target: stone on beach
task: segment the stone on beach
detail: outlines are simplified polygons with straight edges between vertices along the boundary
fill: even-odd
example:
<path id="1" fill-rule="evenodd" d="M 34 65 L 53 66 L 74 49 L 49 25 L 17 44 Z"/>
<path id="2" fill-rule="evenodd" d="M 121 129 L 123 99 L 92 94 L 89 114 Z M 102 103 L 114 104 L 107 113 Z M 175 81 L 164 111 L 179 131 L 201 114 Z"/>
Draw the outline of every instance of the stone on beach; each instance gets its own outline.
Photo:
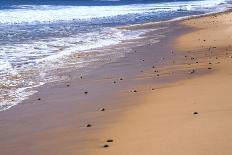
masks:
<path id="1" fill-rule="evenodd" d="M 101 108 L 100 111 L 105 111 L 105 108 Z"/>
<path id="2" fill-rule="evenodd" d="M 192 74 L 195 73 L 195 69 L 193 69 L 193 70 L 188 73 Z"/>
<path id="3" fill-rule="evenodd" d="M 91 127 L 92 125 L 91 124 L 87 124 L 86 127 Z"/>
<path id="4" fill-rule="evenodd" d="M 111 139 L 109 139 L 105 142 L 113 142 L 115 140 Z"/>
<path id="5" fill-rule="evenodd" d="M 193 112 L 193 115 L 197 115 L 199 113 L 197 112 Z"/>
<path id="6" fill-rule="evenodd" d="M 107 145 L 103 145 L 104 148 L 106 148 L 110 146 L 106 144 Z"/>

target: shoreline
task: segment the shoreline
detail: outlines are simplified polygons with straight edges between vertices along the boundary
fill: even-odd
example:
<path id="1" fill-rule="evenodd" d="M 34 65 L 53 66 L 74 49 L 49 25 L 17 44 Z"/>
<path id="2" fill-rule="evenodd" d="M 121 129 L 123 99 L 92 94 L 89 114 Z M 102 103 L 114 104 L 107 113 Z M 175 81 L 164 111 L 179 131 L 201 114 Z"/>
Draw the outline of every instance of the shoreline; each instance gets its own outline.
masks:
<path id="1" fill-rule="evenodd" d="M 137 110 L 145 109 L 140 122 L 146 123 L 145 119 L 154 117 L 150 112 L 142 103 L 153 100 L 154 96 L 149 94 L 158 91 L 160 95 L 167 88 L 172 93 L 172 88 L 179 83 L 189 83 L 186 81 L 192 81 L 214 74 L 214 70 L 208 69 L 208 64 L 201 62 L 201 65 L 193 75 L 188 73 L 194 68 L 198 66 L 198 63 L 189 67 L 185 64 L 186 60 L 182 57 L 186 54 L 188 58 L 194 53 L 185 52 L 176 52 L 173 47 L 177 44 L 173 39 L 179 36 L 184 36 L 192 32 L 191 28 L 182 26 L 181 24 L 173 22 L 173 25 L 169 27 L 172 31 L 167 32 L 167 37 L 161 39 L 159 43 L 144 45 L 133 49 L 134 52 L 127 53 L 125 57 L 121 58 L 115 62 L 103 65 L 103 66 L 80 79 L 76 72 L 70 73 L 71 79 L 68 83 L 54 84 L 48 85 L 40 88 L 39 92 L 29 99 L 6 112 L 0 113 L 1 122 L 0 143 L 4 154 L 9 154 L 13 152 L 20 154 L 44 154 L 45 152 L 49 154 L 75 154 L 77 153 L 84 154 L 92 151 L 98 154 L 106 153 L 119 154 L 126 149 L 125 146 L 131 146 L 127 149 L 133 149 L 129 142 L 122 147 L 122 141 L 117 137 L 115 143 L 117 151 L 110 147 L 109 150 L 104 150 L 100 147 L 105 144 L 105 139 L 110 138 L 115 138 L 113 134 L 117 133 L 117 136 L 121 136 L 134 135 L 129 134 L 132 129 L 124 126 L 126 130 L 121 131 L 117 126 L 122 124 L 122 126 L 128 124 L 128 120 L 138 120 L 137 116 L 141 115 L 137 113 Z M 86 128 L 86 124 L 91 124 L 92 128 Z M 147 111 L 150 117 L 143 117 Z M 197 60 L 188 60 L 192 64 Z M 24 149 L 30 143 L 32 147 Z M 168 111 L 172 112 L 172 109 L 166 107 Z M 132 110 L 133 118 L 129 117 Z M 138 131 L 138 136 L 142 137 L 147 135 L 140 135 Z M 103 107 L 107 111 L 100 111 Z M 130 137 L 129 141 L 133 141 L 133 137 Z M 174 82 L 174 86 L 168 86 Z M 168 129 L 166 125 L 162 129 Z M 141 129 L 143 132 L 149 129 Z M 141 145 L 146 147 L 147 143 Z M 177 50 L 182 50 L 179 46 Z M 203 55 L 203 59 L 208 57 Z M 167 86 L 162 84 L 167 82 Z M 151 32 L 150 36 L 154 35 Z M 159 52 L 153 52 L 154 50 Z M 211 74 L 206 73 L 211 72 Z"/>
<path id="2" fill-rule="evenodd" d="M 68 57 L 76 57 L 83 60 L 80 61 L 85 61 L 84 58 L 88 61 L 90 59 L 88 55 L 97 55 L 92 58 L 93 59 L 98 59 L 100 60 L 95 60 L 91 62 L 86 63 L 84 67 L 78 67 L 79 71 L 82 72 L 85 70 L 89 70 L 83 74 L 88 74 L 88 72 L 90 72 L 95 69 L 93 66 L 97 64 L 98 68 L 102 65 L 110 63 L 116 61 L 125 55 L 128 52 L 123 52 L 118 55 L 123 55 L 121 56 L 115 56 L 115 58 L 111 58 L 115 60 L 105 60 L 101 63 L 99 62 L 106 58 L 110 54 L 105 54 L 98 52 L 106 49 L 110 51 L 114 51 L 114 48 L 121 47 L 121 51 L 125 45 L 121 45 L 123 44 L 127 44 L 130 46 L 127 50 L 133 49 L 133 44 L 140 43 L 142 46 L 141 40 L 148 40 L 142 38 L 146 37 L 149 33 L 153 33 L 153 31 L 159 31 L 168 27 L 162 27 L 167 25 L 180 22 L 186 20 L 197 18 L 205 17 L 217 14 L 225 13 L 230 11 L 232 9 L 228 8 L 224 10 L 223 11 L 213 12 L 197 15 L 192 15 L 184 17 L 179 17 L 165 21 L 155 22 L 148 22 L 141 24 L 135 24 L 123 26 L 115 27 L 113 28 L 118 29 L 131 30 L 133 31 L 137 30 L 144 31 L 134 39 L 130 39 L 122 40 L 119 43 L 91 49 L 86 51 L 91 51 L 86 53 L 84 49 L 83 53 L 72 54 L 74 55 Z M 64 79 L 55 80 L 47 82 L 44 81 L 31 86 L 25 87 L 23 87 L 16 90 L 19 92 L 17 96 L 21 96 L 18 100 L 12 99 L 13 103 L 9 103 L 10 100 L 9 100 L 5 102 L 9 104 L 3 104 L 1 107 L 0 112 L 7 110 L 8 110 L 12 107 L 16 106 L 21 103 L 22 103 L 33 95 L 38 92 L 39 89 L 45 85 L 51 85 L 54 83 L 63 83 L 69 81 L 68 77 L 65 77 L 64 75 L 74 71 L 75 70 L 76 66 L 69 66 L 69 68 L 67 72 L 66 69 L 58 68 L 56 73 L 53 70 L 53 74 L 57 74 L 57 77 L 52 77 L 57 79 L 59 74 L 59 76 L 63 76 Z M 64 73 L 58 73 L 58 71 L 62 72 Z M 82 54 L 84 57 L 82 59 Z M 159 41 L 159 38 L 156 40 Z M 92 66 L 92 68 L 90 67 L 88 66 Z M 96 52 L 95 54 L 93 53 Z M 96 56 L 99 55 L 101 56 Z"/>

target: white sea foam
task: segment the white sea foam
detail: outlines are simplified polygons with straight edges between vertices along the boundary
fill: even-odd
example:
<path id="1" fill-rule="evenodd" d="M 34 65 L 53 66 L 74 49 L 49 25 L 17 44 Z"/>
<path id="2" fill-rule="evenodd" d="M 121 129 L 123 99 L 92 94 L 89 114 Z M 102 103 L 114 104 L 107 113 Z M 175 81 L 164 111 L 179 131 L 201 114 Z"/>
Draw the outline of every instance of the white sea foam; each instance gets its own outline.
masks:
<path id="1" fill-rule="evenodd" d="M 56 6 L 42 5 L 38 6 L 32 5 L 24 6 L 26 5 L 20 6 L 16 9 L 6 9 L 0 11 L 0 23 L 6 23 L 10 24 L 21 23 L 27 23 L 48 22 L 62 21 L 75 20 L 85 20 L 95 18 L 99 18 L 116 16 L 130 14 L 148 13 L 160 11 L 172 11 L 185 10 L 187 11 L 192 10 L 192 11 L 196 10 L 203 11 L 208 9 L 212 9 L 214 6 L 216 10 L 218 5 L 226 2 L 226 0 L 203 0 L 199 1 L 177 2 L 162 3 L 152 4 L 136 4 L 132 5 L 110 6 Z"/>

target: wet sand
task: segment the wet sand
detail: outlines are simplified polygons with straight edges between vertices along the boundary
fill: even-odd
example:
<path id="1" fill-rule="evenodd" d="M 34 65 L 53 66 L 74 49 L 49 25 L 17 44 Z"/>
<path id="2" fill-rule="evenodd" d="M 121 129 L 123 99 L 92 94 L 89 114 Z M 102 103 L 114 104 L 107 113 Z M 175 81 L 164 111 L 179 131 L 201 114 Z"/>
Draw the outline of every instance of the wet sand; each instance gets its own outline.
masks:
<path id="1" fill-rule="evenodd" d="M 22 103 L 6 111 L 0 113 L 0 146 L 1 154 L 7 155 L 55 154 L 89 154 L 123 154 L 127 155 L 146 154 L 192 154 L 196 155 L 215 154 L 231 154 L 232 149 L 230 149 L 232 136 L 230 132 L 232 128 L 230 121 L 232 109 L 230 95 L 232 83 L 231 79 L 232 55 L 230 45 L 232 32 L 230 27 L 232 24 L 230 20 L 232 14 L 226 12 L 225 14 L 215 15 L 177 22 L 167 24 L 168 29 L 158 31 L 158 33 L 167 35 L 157 43 L 150 43 L 137 47 L 115 62 L 108 63 L 84 75 L 74 71 L 70 73 L 70 81 L 63 83 L 53 83 L 40 88 L 38 93 Z M 147 38 L 152 38 L 155 33 L 150 32 Z"/>

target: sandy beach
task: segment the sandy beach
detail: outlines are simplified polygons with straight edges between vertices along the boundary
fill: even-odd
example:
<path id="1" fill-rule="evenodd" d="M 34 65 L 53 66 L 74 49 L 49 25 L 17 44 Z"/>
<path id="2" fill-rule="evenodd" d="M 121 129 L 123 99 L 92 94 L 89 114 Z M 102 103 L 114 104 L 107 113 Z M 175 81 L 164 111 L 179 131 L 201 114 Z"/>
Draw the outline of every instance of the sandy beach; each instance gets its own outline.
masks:
<path id="1" fill-rule="evenodd" d="M 22 103 L 6 111 L 0 112 L 0 154 L 7 155 L 58 155 L 71 154 L 86 155 L 110 155 L 148 155 L 153 154 L 170 155 L 227 155 L 232 154 L 232 136 L 231 132 L 232 128 L 231 120 L 232 116 L 232 100 L 230 95 L 232 90 L 232 49 L 231 45 L 232 39 L 232 12 L 216 14 L 163 24 L 154 24 L 153 27 L 168 27 L 148 34 L 147 38 L 155 39 L 155 35 L 163 35 L 167 37 L 161 37 L 160 42 L 156 43 L 147 42 L 146 44 L 132 48 L 132 52 L 127 53 L 124 57 L 113 62 L 102 65 L 88 74 L 82 75 L 74 71 L 69 74 L 71 81 L 64 83 L 52 83 L 39 88 L 38 93 Z"/>

